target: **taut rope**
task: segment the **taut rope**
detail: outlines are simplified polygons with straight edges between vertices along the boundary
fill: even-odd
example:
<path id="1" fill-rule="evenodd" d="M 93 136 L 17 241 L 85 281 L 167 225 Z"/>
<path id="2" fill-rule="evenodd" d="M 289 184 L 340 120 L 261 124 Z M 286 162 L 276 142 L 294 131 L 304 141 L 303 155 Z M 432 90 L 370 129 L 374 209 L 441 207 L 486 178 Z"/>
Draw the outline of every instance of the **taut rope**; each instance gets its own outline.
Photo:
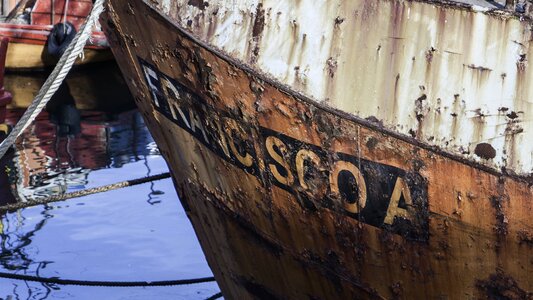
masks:
<path id="1" fill-rule="evenodd" d="M 170 173 L 166 172 L 161 174 L 156 175 L 132 180 L 124 181 L 113 184 L 92 188 L 87 189 L 58 195 L 54 195 L 46 198 L 40 199 L 35 199 L 16 203 L 3 206 L 0 206 L 0 213 L 3 212 L 12 211 L 24 208 L 56 202 L 58 202 L 70 199 L 108 191 L 137 185 L 153 181 L 165 179 L 170 177 Z"/>
<path id="2" fill-rule="evenodd" d="M 140 287 L 173 286 L 195 284 L 215 281 L 215 277 L 205 277 L 189 279 L 168 280 L 162 281 L 97 281 L 81 280 L 63 279 L 55 277 L 42 277 L 23 274 L 19 274 L 0 272 L 0 278 L 19 280 L 51 284 L 66 285 L 88 286 L 107 287 Z"/>

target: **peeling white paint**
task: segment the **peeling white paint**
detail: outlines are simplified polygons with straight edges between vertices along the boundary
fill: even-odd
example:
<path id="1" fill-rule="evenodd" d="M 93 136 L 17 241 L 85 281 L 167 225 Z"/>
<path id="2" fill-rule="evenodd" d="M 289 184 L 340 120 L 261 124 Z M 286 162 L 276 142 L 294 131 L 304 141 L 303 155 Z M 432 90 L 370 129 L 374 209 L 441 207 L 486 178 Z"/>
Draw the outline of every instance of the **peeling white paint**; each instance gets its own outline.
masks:
<path id="1" fill-rule="evenodd" d="M 533 119 L 533 66 L 528 66 L 528 60 L 533 58 L 531 43 L 531 24 L 514 17 L 486 13 L 487 7 L 467 9 L 411 1 L 389 0 L 286 0 L 255 0 L 209 1 L 209 6 L 203 10 L 188 4 L 189 0 L 158 0 L 167 14 L 202 40 L 317 101 L 326 101 L 331 106 L 364 118 L 372 116 L 382 120 L 387 127 L 401 133 L 414 135 L 420 140 L 495 168 L 505 167 L 520 174 L 530 174 L 533 170 Z M 265 26 L 256 42 L 259 49 L 258 57 L 252 58 L 252 31 L 259 2 L 265 11 Z M 497 156 L 488 162 L 473 154 L 476 145 L 482 142 L 491 144 L 496 150 Z M 513 119 L 506 116 L 513 112 L 519 117 Z M 417 105 L 417 100 L 424 95 L 426 99 Z"/>

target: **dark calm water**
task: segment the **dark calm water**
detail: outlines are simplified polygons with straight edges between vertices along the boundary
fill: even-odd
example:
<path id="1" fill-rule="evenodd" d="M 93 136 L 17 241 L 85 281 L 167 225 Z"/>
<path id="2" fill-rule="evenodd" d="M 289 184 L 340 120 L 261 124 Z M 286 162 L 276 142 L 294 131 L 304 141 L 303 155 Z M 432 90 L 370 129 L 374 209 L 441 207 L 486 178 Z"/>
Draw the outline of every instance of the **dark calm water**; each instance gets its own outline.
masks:
<path id="1" fill-rule="evenodd" d="M 35 275 L 68 279 L 98 281 L 155 281 L 185 279 L 212 276 L 193 230 L 180 204 L 170 179 L 158 181 L 43 206 L 39 206 L 0 216 L 0 272 Z M 17 151 L 4 160 L 0 170 L 0 199 L 2 203 L 74 191 L 166 172 L 167 167 L 140 116 L 136 111 L 114 114 L 81 111 L 80 128 L 59 128 L 52 122 L 61 123 L 44 113 L 16 144 Z M 167 287 L 128 288 L 64 286 L 5 279 L 0 278 L 0 299 L 206 299 L 218 293 L 219 289 L 215 282 Z M 22 111 L 10 111 L 8 122 L 14 124 Z M 73 137 L 59 136 L 70 130 L 77 134 Z M 9 199 L 13 190 L 19 199 Z"/>

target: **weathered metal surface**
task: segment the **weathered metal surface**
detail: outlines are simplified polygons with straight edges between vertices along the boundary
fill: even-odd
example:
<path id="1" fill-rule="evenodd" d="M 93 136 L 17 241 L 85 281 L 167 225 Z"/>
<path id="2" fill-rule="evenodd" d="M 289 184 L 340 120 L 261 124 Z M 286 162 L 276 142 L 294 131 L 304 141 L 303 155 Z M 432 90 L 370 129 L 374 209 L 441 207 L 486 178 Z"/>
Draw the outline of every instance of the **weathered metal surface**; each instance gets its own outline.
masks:
<path id="1" fill-rule="evenodd" d="M 530 218 L 532 189 L 526 180 L 480 168 L 385 129 L 371 121 L 366 121 L 300 95 L 247 67 L 260 64 L 265 45 L 278 46 L 279 65 L 286 64 L 282 36 L 266 35 L 269 18 L 293 13 L 299 16 L 306 14 L 282 7 L 294 1 L 282 1 L 277 4 L 281 15 L 264 0 L 262 7 L 243 5 L 235 11 L 244 17 L 251 8 L 262 22 L 233 25 L 231 10 L 210 11 L 218 4 L 191 0 L 184 4 L 175 0 L 170 8 L 179 14 L 179 7 L 186 11 L 203 10 L 205 18 L 223 18 L 225 23 L 204 22 L 213 25 L 213 32 L 223 29 L 228 42 L 243 29 L 257 34 L 258 55 L 243 64 L 210 47 L 141 0 L 109 0 L 103 24 L 120 66 L 150 129 L 173 173 L 176 188 L 193 224 L 209 262 L 225 296 L 231 299 L 259 298 L 320 299 L 368 299 L 379 298 L 428 299 L 432 298 L 473 299 L 507 296 L 513 298 L 530 297 L 533 289 L 532 260 L 533 223 Z M 344 1 L 367 6 L 358 12 L 378 31 L 382 30 L 371 19 L 391 16 L 386 7 L 410 8 L 429 23 L 436 10 L 446 15 L 486 19 L 492 16 L 419 3 L 390 1 Z M 361 87 L 358 78 L 373 86 L 384 86 L 370 95 L 367 89 L 368 102 L 378 103 L 386 89 L 387 74 L 379 62 L 375 69 L 360 67 L 358 73 L 345 74 L 343 89 L 328 91 L 342 100 L 330 99 L 329 103 L 341 105 L 344 99 L 361 97 L 353 86 Z M 306 38 L 308 52 L 295 49 L 294 55 L 303 55 L 296 64 L 324 72 L 311 52 L 322 58 L 317 40 L 309 34 Z M 331 88 L 348 67 L 330 60 Z M 351 47 L 354 59 L 368 51 L 363 42 Z M 307 14 L 309 22 L 301 28 L 310 31 L 321 18 Z M 391 39 L 385 39 L 381 49 L 391 57 Z M 425 52 L 433 63 L 441 60 L 439 51 Z M 426 94 L 413 99 L 422 102 L 433 98 L 426 85 Z M 492 156 L 491 148 L 480 146 L 479 154 Z M 510 29 L 522 26 L 517 20 L 507 19 Z M 224 40 L 220 34 L 212 33 L 207 41 Z M 341 16 L 334 26 L 344 26 L 349 22 Z M 320 1 L 314 8 L 324 14 L 327 10 Z M 406 109 L 406 100 L 395 103 L 397 109 Z M 309 81 L 299 87 L 316 88 Z M 319 29 L 327 38 L 328 26 Z M 420 91 L 414 69 L 413 82 Z M 351 35 L 369 35 L 353 30 Z M 425 28 L 419 24 L 421 39 Z M 445 80 L 433 78 L 435 84 Z M 231 53 L 239 58 L 239 50 Z M 436 85 L 432 89 L 447 90 Z M 203 23 L 199 16 L 195 24 Z"/>
<path id="2" fill-rule="evenodd" d="M 473 1 L 406 1 L 392 0 L 316 1 L 312 0 L 294 1 L 260 0 L 210 1 L 203 5 L 204 1 L 174 0 L 158 0 L 160 9 L 182 26 L 202 40 L 311 98 L 343 111 L 382 122 L 387 128 L 416 138 L 423 142 L 495 168 L 527 175 L 533 170 L 533 144 L 526 142 L 533 138 L 532 108 L 533 90 L 529 88 L 533 81 L 528 61 L 531 56 L 531 23 L 512 12 L 490 10 L 497 2 L 473 5 Z M 489 143 L 496 153 L 493 158 L 476 155 L 475 148 L 480 143 Z"/>

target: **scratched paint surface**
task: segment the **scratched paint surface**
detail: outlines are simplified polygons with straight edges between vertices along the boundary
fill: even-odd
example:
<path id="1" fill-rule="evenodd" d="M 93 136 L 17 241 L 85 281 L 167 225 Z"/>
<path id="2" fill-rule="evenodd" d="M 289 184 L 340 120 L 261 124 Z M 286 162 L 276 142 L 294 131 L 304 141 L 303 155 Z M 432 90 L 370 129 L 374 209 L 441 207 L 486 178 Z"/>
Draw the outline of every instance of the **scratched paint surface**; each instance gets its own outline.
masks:
<path id="1" fill-rule="evenodd" d="M 319 102 L 352 114 L 382 123 L 385 127 L 477 162 L 499 169 L 504 168 L 511 172 L 526 175 L 533 171 L 533 145 L 527 142 L 533 138 L 532 108 L 533 90 L 529 87 L 533 84 L 532 70 L 527 66 L 531 53 L 531 23 L 505 12 L 495 10 L 495 2 L 467 1 L 460 5 L 449 1 L 403 1 L 393 0 L 317 1 L 311 0 L 297 1 L 255 0 L 209 1 L 207 5 L 197 5 L 203 1 L 180 0 L 176 1 L 159 0 L 162 10 L 175 21 L 205 42 Z"/>
<path id="2" fill-rule="evenodd" d="M 108 281 L 170 280 L 212 276 L 185 213 L 179 203 L 170 178 L 129 188 L 89 196 L 64 202 L 21 210 L 20 212 L 5 214 L 0 217 L 0 272 L 4 272 L 66 279 Z M 11 187 L 4 180 L 4 160 L 1 168 L 0 201 L 4 204 L 13 187 L 20 197 L 36 197 L 70 192 L 166 172 L 168 168 L 137 112 L 108 114 L 94 112 L 82 112 L 81 136 L 67 138 L 57 136 L 55 125 L 49 121 L 47 114 L 42 114 L 16 145 L 17 151 L 9 157 Z M 184 286 L 145 288 L 119 288 L 66 286 L 4 279 L 0 278 L 0 299 L 205 299 L 219 292 L 216 282 Z M 9 122 L 14 123 L 20 116 L 20 111 L 10 113 Z"/>

